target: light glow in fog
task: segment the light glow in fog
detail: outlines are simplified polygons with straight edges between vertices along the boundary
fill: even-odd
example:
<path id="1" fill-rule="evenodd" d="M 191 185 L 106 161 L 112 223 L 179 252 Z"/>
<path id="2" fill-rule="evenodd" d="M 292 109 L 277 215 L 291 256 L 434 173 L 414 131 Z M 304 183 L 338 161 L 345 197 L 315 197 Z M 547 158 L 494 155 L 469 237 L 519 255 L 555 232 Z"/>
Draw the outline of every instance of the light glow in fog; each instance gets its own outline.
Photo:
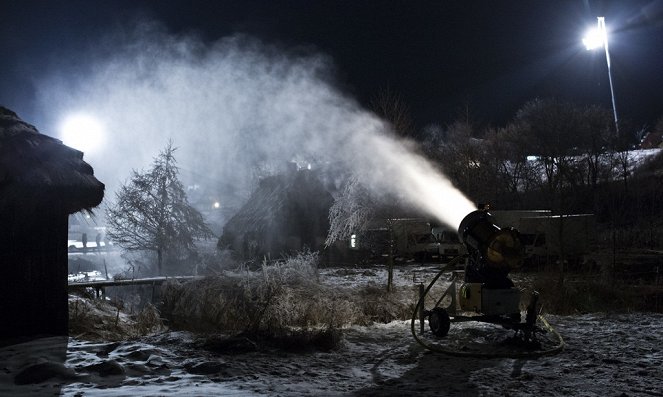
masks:
<path id="1" fill-rule="evenodd" d="M 64 144 L 84 152 L 90 152 L 96 150 L 101 146 L 103 139 L 103 129 L 102 125 L 95 117 L 85 114 L 73 114 L 64 119 L 60 127 L 60 136 Z"/>

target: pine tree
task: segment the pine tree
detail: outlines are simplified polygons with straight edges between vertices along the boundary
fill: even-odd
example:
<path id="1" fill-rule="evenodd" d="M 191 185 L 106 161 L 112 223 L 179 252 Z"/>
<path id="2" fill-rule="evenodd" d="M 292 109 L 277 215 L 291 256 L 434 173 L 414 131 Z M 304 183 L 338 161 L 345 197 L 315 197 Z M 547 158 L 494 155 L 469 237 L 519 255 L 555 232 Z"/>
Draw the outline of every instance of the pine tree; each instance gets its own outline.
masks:
<path id="1" fill-rule="evenodd" d="M 157 256 L 157 271 L 161 274 L 165 255 L 192 250 L 196 239 L 213 238 L 213 233 L 204 221 L 202 214 L 189 204 L 184 188 L 179 179 L 179 172 L 174 155 L 175 149 L 170 141 L 165 149 L 154 158 L 152 168 L 143 173 L 133 170 L 131 180 L 116 192 L 116 202 L 107 209 L 108 234 L 113 241 L 127 251 L 154 251 Z"/>

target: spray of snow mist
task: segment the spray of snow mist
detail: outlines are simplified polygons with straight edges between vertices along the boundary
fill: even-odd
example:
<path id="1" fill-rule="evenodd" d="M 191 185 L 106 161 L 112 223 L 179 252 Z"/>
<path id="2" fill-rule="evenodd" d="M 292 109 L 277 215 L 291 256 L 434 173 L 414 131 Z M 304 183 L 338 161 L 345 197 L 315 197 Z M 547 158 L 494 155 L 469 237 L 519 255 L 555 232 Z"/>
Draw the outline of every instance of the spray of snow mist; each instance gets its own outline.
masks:
<path id="1" fill-rule="evenodd" d="M 475 205 L 456 188 L 452 185 L 448 178 L 442 174 L 427 160 L 408 148 L 407 144 L 375 132 L 361 135 L 360 138 L 366 146 L 372 149 L 365 154 L 363 166 L 373 170 L 373 178 L 367 181 L 373 190 L 384 191 L 391 194 L 400 194 L 404 199 L 433 216 L 439 221 L 451 227 L 455 230 L 466 215 L 476 209 Z"/>
<path id="2" fill-rule="evenodd" d="M 191 180 L 184 182 L 215 185 L 222 197 L 246 197 L 255 185 L 257 167 L 267 168 L 301 158 L 340 164 L 362 176 L 362 182 L 376 193 L 406 195 L 405 199 L 453 228 L 475 207 L 422 157 L 414 153 L 407 144 L 384 133 L 390 127 L 334 87 L 332 62 L 326 56 L 316 53 L 290 53 L 285 49 L 265 44 L 256 39 L 241 35 L 224 38 L 212 44 L 205 43 L 194 36 L 171 36 L 157 23 L 149 22 L 114 35 L 99 45 L 100 52 L 89 72 L 70 76 L 65 72 L 55 73 L 39 83 L 38 102 L 40 110 L 53 125 L 72 112 L 94 115 L 104 126 L 106 133 L 104 149 L 86 154 L 86 159 L 95 166 L 95 172 L 108 188 L 107 197 L 113 198 L 113 190 L 129 176 L 131 170 L 148 166 L 152 157 L 172 138 L 178 149 L 178 163 Z"/>

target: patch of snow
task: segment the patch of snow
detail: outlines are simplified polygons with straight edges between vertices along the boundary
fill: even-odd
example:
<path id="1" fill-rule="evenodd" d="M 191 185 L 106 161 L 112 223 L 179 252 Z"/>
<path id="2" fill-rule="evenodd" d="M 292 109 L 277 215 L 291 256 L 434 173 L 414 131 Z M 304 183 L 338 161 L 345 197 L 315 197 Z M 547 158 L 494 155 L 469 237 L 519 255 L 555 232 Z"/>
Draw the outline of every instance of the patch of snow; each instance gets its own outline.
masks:
<path id="1" fill-rule="evenodd" d="M 616 395 L 643 396 L 660 395 L 663 388 L 663 314 L 647 313 L 609 314 L 598 313 L 572 316 L 547 316 L 549 321 L 566 340 L 566 349 L 557 355 L 528 359 L 453 357 L 428 351 L 416 342 L 410 332 L 410 320 L 344 328 L 341 348 L 328 352 L 298 353 L 270 350 L 223 354 L 202 349 L 195 341 L 197 336 L 188 332 L 167 332 L 119 342 L 93 342 L 70 338 L 41 338 L 0 348 L 0 396 L 56 395 L 71 396 L 92 395 L 96 396 L 141 395 L 177 396 L 260 395 L 315 396 L 377 395 L 460 396 L 470 395 L 555 396 L 571 395 L 594 396 Z M 423 337 L 428 342 L 460 349 L 492 348 L 513 333 L 491 324 L 467 322 L 452 324 L 449 335 L 441 340 L 433 337 L 427 327 Z M 385 286 L 386 270 L 383 265 L 370 268 L 320 269 L 322 282 L 341 287 L 364 286 L 370 283 Z M 414 286 L 416 276 L 428 283 L 437 272 L 436 266 L 400 266 L 395 269 L 396 286 Z"/>
<path id="2" fill-rule="evenodd" d="M 489 359 L 452 357 L 429 352 L 413 341 L 408 320 L 363 327 L 356 326 L 346 329 L 342 348 L 328 353 L 299 354 L 279 352 L 254 352 L 230 355 L 216 354 L 192 347 L 192 335 L 184 332 L 172 332 L 131 341 L 95 343 L 63 338 L 45 338 L 0 349 L 0 395 L 33 395 L 48 392 L 67 396 L 80 395 L 110 396 L 123 395 L 194 395 L 201 396 L 224 395 L 346 395 L 354 393 L 362 395 L 488 395 L 539 396 L 581 395 L 586 396 L 621 395 L 657 395 L 663 388 L 663 349 L 660 343 L 663 338 L 663 314 L 632 313 L 619 315 L 601 314 L 574 316 L 550 316 L 549 320 L 567 340 L 567 349 L 558 355 L 533 359 Z M 490 338 L 507 331 L 494 329 L 491 325 L 466 323 L 456 332 L 465 332 L 478 339 Z M 35 363 L 52 363 L 42 374 L 33 367 L 35 384 L 15 385 L 14 379 Z"/>
<path id="3" fill-rule="evenodd" d="M 93 271 L 81 272 L 70 274 L 68 276 L 68 283 L 77 282 L 82 282 L 102 280 L 106 280 L 106 277 L 100 272 L 95 270 Z"/>

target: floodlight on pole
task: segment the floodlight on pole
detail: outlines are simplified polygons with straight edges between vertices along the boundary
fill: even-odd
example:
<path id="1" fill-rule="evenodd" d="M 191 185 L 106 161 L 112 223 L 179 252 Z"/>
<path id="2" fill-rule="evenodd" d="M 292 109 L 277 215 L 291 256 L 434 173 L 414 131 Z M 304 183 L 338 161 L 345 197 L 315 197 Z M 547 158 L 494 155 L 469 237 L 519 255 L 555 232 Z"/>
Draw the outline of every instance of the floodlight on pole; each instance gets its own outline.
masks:
<path id="1" fill-rule="evenodd" d="M 617 111 L 616 106 L 612 76 L 611 71 L 611 64 L 609 51 L 607 30 L 604 17 L 597 17 L 597 29 L 591 29 L 582 40 L 587 50 L 592 50 L 601 47 L 605 49 L 606 58 L 611 95 L 614 119 L 615 127 L 617 133 L 619 132 Z"/>

